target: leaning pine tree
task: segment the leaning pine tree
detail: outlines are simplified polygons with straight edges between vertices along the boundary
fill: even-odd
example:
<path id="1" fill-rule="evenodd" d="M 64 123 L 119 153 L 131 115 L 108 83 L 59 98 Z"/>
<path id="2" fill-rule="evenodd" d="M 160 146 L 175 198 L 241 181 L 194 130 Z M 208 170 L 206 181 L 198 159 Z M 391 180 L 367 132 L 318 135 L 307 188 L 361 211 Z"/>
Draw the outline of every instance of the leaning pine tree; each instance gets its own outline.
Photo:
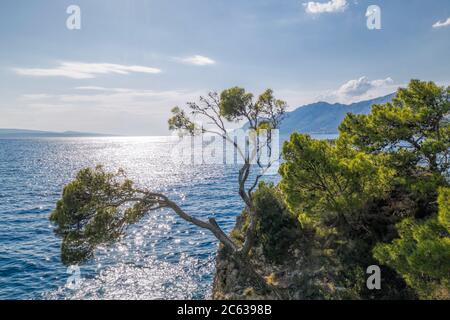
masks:
<path id="1" fill-rule="evenodd" d="M 242 88 L 235 87 L 226 90 L 219 94 L 212 92 L 205 97 L 201 97 L 198 103 L 187 103 L 191 116 L 206 119 L 212 126 L 212 130 L 197 126 L 185 111 L 177 107 L 172 110 L 173 116 L 168 120 L 169 128 L 190 135 L 206 133 L 217 135 L 229 142 L 243 159 L 243 163 L 238 175 L 239 193 L 249 217 L 249 223 L 243 244 L 238 244 L 223 231 L 213 217 L 207 221 L 201 220 L 186 212 L 166 195 L 153 190 L 138 188 L 131 180 L 127 179 L 123 170 L 113 173 L 106 172 L 101 166 L 81 170 L 73 181 L 64 187 L 62 197 L 57 203 L 56 209 L 51 213 L 50 220 L 56 225 L 55 232 L 62 238 L 61 251 L 61 260 L 67 265 L 80 263 L 92 257 L 97 246 L 114 242 L 123 234 L 127 226 L 137 222 L 146 215 L 157 210 L 166 208 L 171 210 L 187 222 L 195 225 L 200 228 L 209 230 L 228 251 L 231 257 L 260 289 L 270 291 L 282 299 L 280 292 L 274 287 L 266 282 L 263 276 L 256 271 L 249 259 L 249 254 L 253 247 L 256 222 L 258 213 L 253 202 L 253 192 L 263 174 L 250 175 L 254 166 L 261 170 L 267 170 L 278 159 L 262 164 L 260 158 L 262 149 L 269 153 L 269 159 L 273 159 L 271 152 L 271 129 L 278 129 L 286 108 L 286 102 L 274 98 L 272 90 L 267 90 L 256 99 Z M 253 133 L 250 137 L 253 142 L 252 152 L 247 152 L 230 137 L 225 127 L 226 122 L 247 121 L 249 128 Z M 260 138 L 261 129 L 265 129 L 265 138 Z"/>

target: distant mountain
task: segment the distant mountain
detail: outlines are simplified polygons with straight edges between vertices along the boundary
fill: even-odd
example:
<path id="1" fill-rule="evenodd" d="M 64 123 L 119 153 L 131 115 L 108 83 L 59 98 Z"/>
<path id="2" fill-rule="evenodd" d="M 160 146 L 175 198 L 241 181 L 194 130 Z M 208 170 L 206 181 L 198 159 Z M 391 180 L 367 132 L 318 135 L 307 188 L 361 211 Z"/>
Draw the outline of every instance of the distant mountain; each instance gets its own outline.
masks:
<path id="1" fill-rule="evenodd" d="M 293 111 L 287 112 L 284 119 L 281 124 L 280 131 L 280 135 L 285 138 L 294 132 L 313 134 L 326 134 L 333 135 L 338 133 L 338 126 L 344 119 L 347 113 L 360 114 L 368 114 L 374 104 L 382 104 L 388 102 L 390 102 L 396 93 L 370 100 L 363 101 L 347 105 L 338 103 L 332 104 L 325 102 L 319 102 L 299 107 Z M 248 124 L 243 126 L 244 130 L 248 128 Z"/>
<path id="2" fill-rule="evenodd" d="M 72 131 L 58 132 L 40 131 L 36 130 L 14 129 L 0 129 L 0 138 L 24 138 L 47 137 L 92 137 L 111 136 L 109 135 L 93 133 L 78 132 Z"/>
<path id="3" fill-rule="evenodd" d="M 360 114 L 368 114 L 370 111 L 373 104 L 380 104 L 390 102 L 395 95 L 394 93 L 386 96 L 366 101 L 359 102 L 348 105 L 336 103 L 332 104 L 325 102 L 318 102 L 300 107 L 291 112 L 288 112 L 281 125 L 280 132 L 281 135 L 288 135 L 295 131 L 303 133 L 315 133 L 334 134 L 338 133 L 338 127 L 345 117 L 347 113 Z"/>

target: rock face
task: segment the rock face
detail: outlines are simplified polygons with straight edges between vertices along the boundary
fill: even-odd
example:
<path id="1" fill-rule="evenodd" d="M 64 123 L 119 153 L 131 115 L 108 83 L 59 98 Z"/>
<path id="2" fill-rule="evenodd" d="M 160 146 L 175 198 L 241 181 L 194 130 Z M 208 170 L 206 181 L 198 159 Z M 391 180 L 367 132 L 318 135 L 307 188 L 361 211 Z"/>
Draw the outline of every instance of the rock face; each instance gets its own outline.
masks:
<path id="1" fill-rule="evenodd" d="M 322 269 L 317 265 L 307 258 L 311 254 L 305 246 L 304 235 L 297 234 L 296 240 L 292 241 L 289 246 L 282 246 L 285 252 L 281 254 L 281 259 L 274 261 L 264 247 L 263 235 L 260 227 L 257 236 L 257 241 L 250 255 L 250 261 L 254 270 L 264 278 L 267 283 L 276 288 L 278 294 L 263 288 L 244 270 L 240 266 L 223 246 L 219 248 L 216 259 L 216 272 L 214 280 L 212 298 L 220 300 L 231 300 L 246 299 L 251 300 L 280 299 L 293 299 L 297 300 L 308 299 L 323 299 L 325 293 L 323 289 L 326 285 L 321 281 L 322 275 Z M 231 234 L 238 241 L 245 227 L 245 212 L 237 220 L 236 226 Z"/>
<path id="2" fill-rule="evenodd" d="M 250 279 L 244 275 L 242 271 L 239 267 L 231 258 L 224 248 L 220 248 L 216 258 L 216 272 L 213 285 L 213 299 L 218 300 L 230 300 L 251 298 L 255 298 L 254 289 L 246 286 L 250 283 Z"/>
<path id="3" fill-rule="evenodd" d="M 216 272 L 213 285 L 213 294 L 212 298 L 218 300 L 231 300 L 250 299 L 254 300 L 259 299 L 276 299 L 276 296 L 259 288 L 252 278 L 248 275 L 232 257 L 225 247 L 221 246 L 218 251 L 216 258 Z M 244 222 L 244 218 L 239 216 L 235 227 L 233 231 L 234 234 L 243 228 Z M 257 264 L 259 270 L 256 271 L 262 274 L 266 274 L 266 269 L 262 272 L 261 268 L 267 269 L 261 262 Z M 252 259 L 252 263 L 256 263 L 256 259 Z"/>
<path id="4" fill-rule="evenodd" d="M 280 299 L 280 297 L 274 293 L 263 289 L 248 276 L 243 271 L 231 258 L 223 248 L 220 248 L 217 255 L 216 264 L 216 272 L 213 285 L 213 294 L 212 298 L 218 300 L 269 300 Z M 298 278 L 302 276 L 297 271 L 298 266 L 290 258 L 290 263 L 286 263 L 282 266 L 276 266 L 265 261 L 261 251 L 257 249 L 260 253 L 253 256 L 252 262 L 259 274 L 263 275 L 267 282 L 275 286 L 281 295 L 281 299 L 306 299 L 302 294 L 303 289 L 299 287 Z"/>
<path id="5" fill-rule="evenodd" d="M 336 276 L 341 272 L 329 258 L 319 235 L 310 227 L 306 224 L 300 224 L 298 216 L 292 213 L 286 206 L 283 196 L 278 188 L 270 184 L 261 183 L 258 188 L 253 194 L 253 201 L 256 213 L 254 244 L 249 254 L 243 262 L 230 254 L 226 248 L 220 246 L 216 260 L 216 273 L 213 286 L 213 299 L 293 299 L 298 300 L 339 298 L 344 290 L 335 284 Z M 248 212 L 245 209 L 237 219 L 235 226 L 230 235 L 237 245 L 243 244 L 249 223 Z"/>
<path id="6" fill-rule="evenodd" d="M 256 217 L 255 242 L 245 264 L 236 260 L 223 246 L 219 248 L 216 259 L 216 272 L 214 281 L 212 299 L 249 299 L 253 300 L 268 299 L 292 299 L 296 300 L 341 298 L 345 290 L 336 285 L 336 278 L 341 272 L 328 257 L 318 236 L 313 229 L 301 225 L 297 217 L 288 210 L 278 189 L 269 185 L 262 184 L 253 195 L 255 208 L 258 213 Z M 230 235 L 237 244 L 242 244 L 248 225 L 248 215 L 245 210 L 237 218 L 236 224 Z"/>
<path id="7" fill-rule="evenodd" d="M 214 278 L 213 287 L 212 298 L 216 300 L 226 300 L 241 299 L 244 295 L 245 290 L 244 285 L 249 282 L 249 278 L 244 276 L 239 267 L 233 260 L 229 253 L 224 246 L 221 245 L 218 250 L 216 257 L 216 273 Z M 232 234 L 237 230 L 241 229 L 243 225 L 243 217 L 238 215 L 235 227 L 234 228 Z"/>

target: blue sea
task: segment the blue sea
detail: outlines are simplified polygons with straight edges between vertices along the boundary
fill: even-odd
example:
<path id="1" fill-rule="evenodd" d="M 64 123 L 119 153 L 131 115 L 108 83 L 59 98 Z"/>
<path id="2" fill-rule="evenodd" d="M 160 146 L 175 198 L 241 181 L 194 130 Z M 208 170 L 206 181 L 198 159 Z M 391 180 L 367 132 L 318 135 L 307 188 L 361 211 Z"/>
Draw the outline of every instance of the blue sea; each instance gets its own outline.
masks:
<path id="1" fill-rule="evenodd" d="M 48 218 L 61 194 L 63 186 L 72 180 L 80 169 L 101 164 L 108 170 L 124 169 L 130 178 L 141 186 L 166 193 L 186 211 L 199 218 L 205 219 L 214 216 L 225 231 L 231 230 L 242 207 L 237 188 L 237 167 L 222 165 L 189 165 L 172 162 L 170 154 L 174 141 L 168 137 L 104 137 L 98 138 L 66 138 L 0 139 L 0 299 L 206 299 L 210 298 L 214 269 L 214 258 L 217 248 L 217 242 L 211 234 L 185 222 L 169 211 L 159 211 L 148 215 L 137 224 L 129 227 L 125 236 L 113 245 L 98 248 L 94 259 L 80 266 L 79 285 L 75 288 L 69 285 L 73 271 L 62 264 L 60 258 L 60 240 L 54 233 Z"/>

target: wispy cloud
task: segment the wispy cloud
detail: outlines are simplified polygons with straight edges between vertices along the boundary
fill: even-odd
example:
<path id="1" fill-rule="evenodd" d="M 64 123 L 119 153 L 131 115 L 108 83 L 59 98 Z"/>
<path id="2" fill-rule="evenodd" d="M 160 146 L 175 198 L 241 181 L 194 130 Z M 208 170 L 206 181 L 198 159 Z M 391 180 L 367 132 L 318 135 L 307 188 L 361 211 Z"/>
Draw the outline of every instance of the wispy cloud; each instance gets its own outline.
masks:
<path id="1" fill-rule="evenodd" d="M 137 90 L 126 88 L 109 88 L 97 86 L 78 86 L 80 87 L 75 87 L 76 90 L 90 91 L 105 92 L 123 93 L 127 93 L 136 92 Z M 142 91 L 140 92 L 146 92 L 144 91 L 146 90 Z"/>
<path id="2" fill-rule="evenodd" d="M 439 21 L 441 20 L 437 21 L 434 25 L 433 23 L 433 28 L 441 28 L 450 26 L 450 17 L 445 21 Z"/>
<path id="3" fill-rule="evenodd" d="M 345 0 L 331 0 L 327 2 L 319 2 L 311 1 L 304 3 L 303 4 L 304 7 L 306 12 L 312 14 L 330 13 L 337 12 L 341 12 L 345 11 L 348 5 L 347 1 Z"/>
<path id="4" fill-rule="evenodd" d="M 20 96 L 12 108 L 2 110 L 2 117 L 0 117 L 0 124 L 17 123 L 21 127 L 27 127 L 47 130 L 64 131 L 68 130 L 98 132 L 132 135 L 155 135 L 168 134 L 167 121 L 172 107 L 178 105 L 183 106 L 186 101 L 194 101 L 197 97 L 205 92 L 204 90 L 199 91 L 175 88 L 166 90 L 126 87 L 85 86 L 61 90 L 57 93 L 49 92 L 29 92 Z"/>
<path id="5" fill-rule="evenodd" d="M 59 97 L 61 101 L 68 102 L 95 102 L 116 105 L 121 102 L 125 106 L 134 104 L 136 102 L 143 101 L 141 102 L 176 100 L 181 97 L 185 97 L 186 92 L 181 90 L 172 90 L 160 91 L 136 89 L 124 88 L 86 87 L 77 87 L 76 90 L 86 91 L 83 93 L 78 94 L 60 95 Z M 91 92 L 97 92 L 94 94 Z"/>
<path id="6" fill-rule="evenodd" d="M 41 94 L 25 94 L 21 96 L 21 99 L 24 100 L 37 100 L 50 98 L 53 96 L 49 94 L 45 94 L 43 93 Z"/>
<path id="7" fill-rule="evenodd" d="M 116 107 L 121 108 L 138 107 L 147 107 L 156 102 L 167 102 L 167 108 L 172 107 L 174 102 L 180 103 L 193 98 L 197 92 L 190 92 L 183 90 L 173 90 L 159 91 L 139 89 L 123 88 L 111 88 L 91 86 L 73 88 L 77 91 L 66 94 L 48 94 L 44 93 L 32 94 L 25 94 L 21 96 L 21 100 L 31 103 L 52 103 L 61 104 L 65 103 L 76 104 L 86 104 L 111 108 Z"/>
<path id="8" fill-rule="evenodd" d="M 187 64 L 195 65 L 200 66 L 212 65 L 216 64 L 216 61 L 208 57 L 199 55 L 195 55 L 193 56 L 181 58 L 174 58 L 178 61 Z"/>
<path id="9" fill-rule="evenodd" d="M 106 63 L 94 63 L 72 62 L 61 62 L 58 66 L 51 68 L 15 68 L 14 70 L 18 75 L 41 77 L 63 77 L 75 79 L 89 79 L 94 78 L 99 75 L 110 74 L 115 74 L 126 75 L 132 73 L 137 73 L 156 74 L 161 72 L 161 69 L 136 65 L 125 65 Z"/>

